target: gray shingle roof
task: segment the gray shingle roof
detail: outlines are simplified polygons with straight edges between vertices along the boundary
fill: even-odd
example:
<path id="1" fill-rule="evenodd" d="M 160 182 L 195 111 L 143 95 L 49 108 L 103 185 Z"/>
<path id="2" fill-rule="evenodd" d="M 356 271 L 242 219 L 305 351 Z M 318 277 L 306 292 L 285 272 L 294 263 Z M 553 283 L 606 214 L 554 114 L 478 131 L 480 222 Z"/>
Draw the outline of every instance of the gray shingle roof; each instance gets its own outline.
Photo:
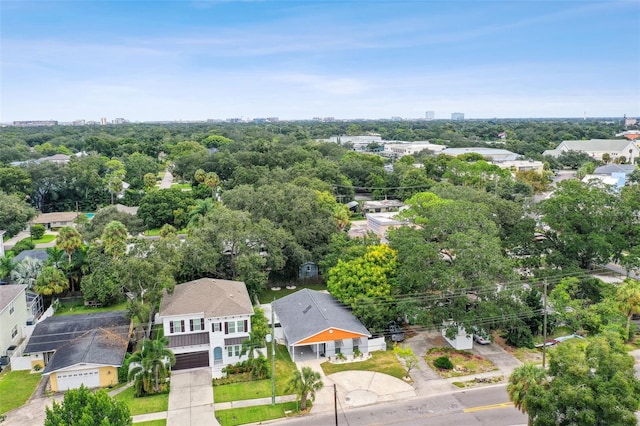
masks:
<path id="1" fill-rule="evenodd" d="M 334 328 L 364 335 L 370 337 L 370 333 L 364 326 L 352 313 L 329 294 L 307 289 L 303 289 L 273 302 L 273 306 L 287 337 L 289 344 L 293 344 L 315 335 L 330 328 Z"/>
<path id="2" fill-rule="evenodd" d="M 0 285 L 0 312 L 6 308 L 12 300 L 13 300 L 22 292 L 26 291 L 26 285 Z"/>
<path id="3" fill-rule="evenodd" d="M 120 333 L 122 329 L 128 331 L 130 321 L 127 317 L 127 311 L 114 311 L 107 312 L 50 317 L 36 325 L 34 330 L 25 349 L 25 353 L 36 353 L 54 351 L 72 340 L 85 334 L 89 331 L 100 328 L 109 330 Z"/>
<path id="4" fill-rule="evenodd" d="M 204 313 L 205 318 L 212 318 L 239 315 L 252 315 L 254 310 L 244 282 L 204 278 L 196 280 L 176 285 L 173 294 L 164 294 L 159 311 L 160 317 L 187 314 Z"/>
<path id="5" fill-rule="evenodd" d="M 16 263 L 21 261 L 28 257 L 29 257 L 35 260 L 42 261 L 47 261 L 48 257 L 48 253 L 47 253 L 46 249 L 34 249 L 30 250 L 25 250 L 21 252 L 12 259 Z"/>
<path id="6" fill-rule="evenodd" d="M 116 332 L 99 328 L 91 330 L 59 347 L 56 351 L 43 371 L 43 375 L 78 364 L 93 364 L 117 366 L 121 366 L 128 346 L 128 330 L 123 331 L 119 330 Z"/>

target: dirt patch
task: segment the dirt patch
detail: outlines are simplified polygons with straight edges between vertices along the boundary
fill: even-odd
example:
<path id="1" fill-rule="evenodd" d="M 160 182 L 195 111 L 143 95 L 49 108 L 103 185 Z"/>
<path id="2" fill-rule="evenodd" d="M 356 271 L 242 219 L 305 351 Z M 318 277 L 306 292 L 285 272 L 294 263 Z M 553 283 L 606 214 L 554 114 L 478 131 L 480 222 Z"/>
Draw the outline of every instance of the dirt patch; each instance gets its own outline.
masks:
<path id="1" fill-rule="evenodd" d="M 425 360 L 429 366 L 443 378 L 457 377 L 494 371 L 498 370 L 496 366 L 489 360 L 480 355 L 465 351 L 460 351 L 445 347 L 438 347 L 428 350 L 425 356 Z M 454 367 L 450 370 L 436 368 L 434 364 L 435 360 L 442 356 L 448 356 Z"/>
<path id="2" fill-rule="evenodd" d="M 542 351 L 539 349 L 519 348 L 515 348 L 505 343 L 505 339 L 496 334 L 492 337 L 494 337 L 494 343 L 500 347 L 508 353 L 516 358 L 520 361 L 524 363 L 525 362 L 542 363 Z"/>

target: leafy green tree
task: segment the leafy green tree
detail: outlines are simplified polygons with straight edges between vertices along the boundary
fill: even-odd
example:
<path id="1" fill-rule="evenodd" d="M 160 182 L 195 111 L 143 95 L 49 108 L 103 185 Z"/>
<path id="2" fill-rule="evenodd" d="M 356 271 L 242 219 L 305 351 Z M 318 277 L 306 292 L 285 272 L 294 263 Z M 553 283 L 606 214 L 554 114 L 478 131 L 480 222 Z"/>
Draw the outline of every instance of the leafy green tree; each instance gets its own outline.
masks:
<path id="1" fill-rule="evenodd" d="M 51 408 L 46 407 L 46 416 L 44 426 L 91 426 L 95 425 L 106 426 L 127 426 L 132 424 L 129 408 L 124 402 L 115 400 L 108 395 L 106 391 L 100 390 L 93 392 L 82 385 L 79 389 L 73 389 L 65 392 L 63 401 L 60 403 L 54 401 Z"/>
<path id="2" fill-rule="evenodd" d="M 23 197 L 28 194 L 29 194 L 31 186 L 31 177 L 25 170 L 19 167 L 9 166 L 5 167 L 0 167 L 0 190 L 7 194 L 15 194 Z"/>
<path id="3" fill-rule="evenodd" d="M 134 215 L 124 212 L 119 212 L 115 206 L 108 206 L 99 210 L 98 210 L 92 220 L 85 224 L 78 227 L 78 228 L 85 240 L 90 242 L 102 236 L 105 227 L 112 221 L 117 221 L 122 223 L 132 235 L 136 235 L 144 231 L 145 227 L 144 224 L 140 218 Z"/>
<path id="4" fill-rule="evenodd" d="M 40 239 L 45 235 L 46 229 L 44 225 L 40 224 L 34 224 L 30 226 L 31 239 L 32 238 L 37 240 Z"/>
<path id="5" fill-rule="evenodd" d="M 69 288 L 69 281 L 65 274 L 57 268 L 53 266 L 45 266 L 39 274 L 33 287 L 33 289 L 36 293 L 47 296 L 61 294 Z"/>
<path id="6" fill-rule="evenodd" d="M 383 298 L 389 296 L 396 291 L 397 252 L 385 245 L 367 247 L 365 254 L 359 258 L 346 262 L 339 260 L 336 266 L 328 271 L 327 282 L 327 288 L 331 294 L 343 303 L 353 305 L 358 296 L 362 296 L 374 298 Z"/>
<path id="7" fill-rule="evenodd" d="M 163 189 L 148 193 L 141 199 L 137 215 L 144 222 L 148 229 L 160 228 L 163 224 L 169 224 L 181 230 L 187 223 L 187 212 L 194 203 L 193 198 L 188 192 L 184 192 L 178 189 Z"/>
<path id="8" fill-rule="evenodd" d="M 626 335 L 627 339 L 631 339 L 630 329 L 632 317 L 635 315 L 640 314 L 640 281 L 628 278 L 617 288 L 616 299 L 618 309 L 626 316 Z"/>
<path id="9" fill-rule="evenodd" d="M 108 306 L 122 299 L 123 295 L 123 290 L 118 277 L 121 266 L 121 260 L 104 252 L 104 246 L 100 245 L 92 244 L 87 253 L 87 273 L 81 278 L 81 288 L 85 301 L 96 301 L 104 306 Z"/>
<path id="10" fill-rule="evenodd" d="M 147 192 L 150 191 L 155 188 L 157 181 L 156 174 L 154 173 L 148 173 L 143 176 L 143 187 Z"/>
<path id="11" fill-rule="evenodd" d="M 637 425 L 635 413 L 640 403 L 640 380 L 635 377 L 634 360 L 627 352 L 619 336 L 609 333 L 587 340 L 575 339 L 557 346 L 550 351 L 549 379 L 538 386 L 534 386 L 525 393 L 524 403 L 534 426 L 569 425 Z"/>
<path id="12" fill-rule="evenodd" d="M 181 262 L 181 258 L 179 249 L 180 243 L 176 236 L 171 236 L 166 238 L 161 238 L 152 242 L 139 238 L 132 241 L 128 255 L 119 262 L 116 272 L 116 281 L 129 293 L 133 296 L 128 302 L 130 314 L 138 319 L 142 323 L 148 323 L 144 333 L 149 338 L 154 317 L 165 290 L 171 294 L 176 283 L 175 275 Z"/>
<path id="13" fill-rule="evenodd" d="M 210 135 L 202 141 L 206 147 L 211 148 L 221 148 L 230 145 L 234 142 L 233 140 L 219 135 Z"/>
<path id="14" fill-rule="evenodd" d="M 413 351 L 411 347 L 399 344 L 395 344 L 393 350 L 394 354 L 402 361 L 405 367 L 406 371 L 406 377 L 410 377 L 410 371 L 415 368 L 419 367 L 419 359 Z"/>
<path id="15" fill-rule="evenodd" d="M 535 364 L 531 363 L 525 363 L 515 369 L 509 377 L 507 388 L 507 392 L 511 401 L 517 409 L 526 414 L 529 414 L 527 401 L 527 397 L 533 388 L 541 387 L 547 379 L 545 371 Z M 533 426 L 531 415 L 528 416 L 528 425 Z"/>
<path id="16" fill-rule="evenodd" d="M 311 401 L 315 400 L 316 392 L 320 390 L 323 386 L 320 373 L 314 371 L 309 367 L 304 366 L 301 371 L 296 369 L 293 374 L 293 375 L 288 384 L 287 392 L 295 392 L 300 400 L 300 407 L 301 411 L 306 410 L 307 404 L 309 397 Z"/>
<path id="17" fill-rule="evenodd" d="M 7 236 L 11 237 L 24 230 L 29 220 L 31 220 L 36 214 L 35 210 L 28 205 L 23 199 L 16 195 L 8 195 L 1 191 L 0 192 L 0 229 L 5 230 Z"/>
<path id="18" fill-rule="evenodd" d="M 542 216 L 542 220 L 549 228 L 543 232 L 551 250 L 546 259 L 554 266 L 577 266 L 583 269 L 589 269 L 592 265 L 605 264 L 614 258 L 620 258 L 621 252 L 626 244 L 624 237 L 621 233 L 621 225 L 627 222 L 628 218 L 622 217 L 619 208 L 619 199 L 610 191 L 599 186 L 586 184 L 576 180 L 566 180 L 558 183 L 554 196 L 541 202 L 538 206 Z M 585 215 L 589 215 L 589 221 L 584 220 Z"/>
<path id="19" fill-rule="evenodd" d="M 131 185 L 131 188 L 138 189 L 144 188 L 145 184 L 144 176 L 151 173 L 154 177 L 154 185 L 155 183 L 155 175 L 158 170 L 158 163 L 148 155 L 136 152 L 124 158 L 124 165 L 127 182 Z"/>
<path id="20" fill-rule="evenodd" d="M 175 356 L 171 350 L 166 347 L 170 341 L 165 337 L 157 337 L 154 339 L 144 339 L 141 345 L 141 348 L 132 355 L 129 361 L 130 362 L 129 379 L 134 381 L 135 396 L 141 396 L 150 395 L 166 391 L 167 386 L 166 379 L 168 376 L 170 369 L 175 363 Z"/>
<path id="21" fill-rule="evenodd" d="M 123 163 L 120 160 L 114 159 L 107 161 L 106 166 L 108 171 L 105 177 L 106 181 L 107 187 L 111 195 L 111 204 L 114 204 L 114 199 L 116 195 L 120 193 L 123 189 L 124 181 L 126 174 L 126 170 Z"/>
<path id="22" fill-rule="evenodd" d="M 118 221 L 112 221 L 107 224 L 102 233 L 101 240 L 105 253 L 111 256 L 115 259 L 119 258 L 125 255 L 127 246 L 128 232 L 126 226 Z"/>
<path id="23" fill-rule="evenodd" d="M 13 270 L 17 264 L 13 261 L 13 257 L 5 256 L 1 257 L 0 258 L 0 279 L 8 278 Z"/>

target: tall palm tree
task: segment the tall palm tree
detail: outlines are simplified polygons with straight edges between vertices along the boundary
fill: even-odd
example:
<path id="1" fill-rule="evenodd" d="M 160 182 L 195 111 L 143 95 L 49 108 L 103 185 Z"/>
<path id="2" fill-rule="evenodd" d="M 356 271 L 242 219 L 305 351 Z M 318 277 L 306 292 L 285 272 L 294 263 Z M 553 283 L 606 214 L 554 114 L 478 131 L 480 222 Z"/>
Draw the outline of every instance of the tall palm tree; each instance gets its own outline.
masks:
<path id="1" fill-rule="evenodd" d="M 197 200 L 195 205 L 189 212 L 189 218 L 188 227 L 192 228 L 196 227 L 207 214 L 209 212 L 214 209 L 214 200 L 210 198 Z"/>
<path id="2" fill-rule="evenodd" d="M 63 257 L 66 253 L 58 247 L 50 247 L 45 249 L 48 256 L 47 263 L 56 267 L 56 268 L 60 268 L 61 264 L 64 260 Z"/>
<path id="3" fill-rule="evenodd" d="M 622 285 L 618 287 L 616 294 L 616 300 L 618 308 L 627 318 L 626 329 L 626 338 L 630 340 L 630 326 L 633 315 L 640 314 L 640 281 L 628 278 L 624 280 Z"/>
<path id="4" fill-rule="evenodd" d="M 141 348 L 132 355 L 130 359 L 130 365 L 133 365 L 129 372 L 128 378 L 135 381 L 134 385 L 138 396 L 146 394 L 159 393 L 162 389 L 160 381 L 168 376 L 169 370 L 175 363 L 175 356 L 171 350 L 165 347 L 169 342 L 167 338 L 163 337 L 159 337 L 155 339 L 144 339 L 141 345 Z"/>
<path id="5" fill-rule="evenodd" d="M 210 172 L 205 174 L 204 181 L 205 185 L 209 186 L 211 188 L 212 192 L 212 198 L 216 199 L 216 191 L 218 186 L 220 182 L 219 176 L 214 172 Z"/>
<path id="6" fill-rule="evenodd" d="M 0 279 L 5 278 L 9 278 L 11 273 L 14 269 L 16 266 L 16 264 L 11 257 L 1 257 L 0 260 Z"/>
<path id="7" fill-rule="evenodd" d="M 74 228 L 68 226 L 64 226 L 58 231 L 58 235 L 56 239 L 57 242 L 56 247 L 63 250 L 67 254 L 68 258 L 68 265 L 71 265 L 72 261 L 72 256 L 75 251 L 82 247 L 82 238 L 80 233 Z M 70 280 L 71 287 L 71 291 L 75 291 L 74 281 Z"/>
<path id="8" fill-rule="evenodd" d="M 302 370 L 296 370 L 293 375 L 288 384 L 287 392 L 295 392 L 300 399 L 300 408 L 302 411 L 306 410 L 306 405 L 309 398 L 312 402 L 315 398 L 316 394 L 323 386 L 320 373 L 313 370 L 309 367 L 302 367 Z"/>
<path id="9" fill-rule="evenodd" d="M 31 289 L 35 285 L 37 278 L 41 271 L 43 266 L 42 262 L 30 257 L 28 257 L 18 263 L 10 274 L 11 281 L 15 284 L 27 285 L 27 289 Z"/>
<path id="10" fill-rule="evenodd" d="M 511 401 L 513 402 L 515 407 L 524 413 L 528 415 L 528 425 L 532 426 L 532 419 L 528 412 L 527 395 L 534 387 L 540 386 L 546 381 L 546 374 L 543 369 L 532 363 L 525 363 L 514 370 L 510 376 L 507 388 L 507 392 Z"/>

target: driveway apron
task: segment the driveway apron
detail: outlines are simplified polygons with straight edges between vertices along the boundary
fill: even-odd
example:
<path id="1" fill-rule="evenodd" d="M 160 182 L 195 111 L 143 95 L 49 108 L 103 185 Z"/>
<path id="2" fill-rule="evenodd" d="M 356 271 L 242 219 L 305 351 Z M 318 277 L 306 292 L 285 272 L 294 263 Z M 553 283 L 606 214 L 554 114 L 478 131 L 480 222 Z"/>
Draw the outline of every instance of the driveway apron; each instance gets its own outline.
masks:
<path id="1" fill-rule="evenodd" d="M 208 368 L 201 368 L 182 371 L 173 371 L 171 377 L 171 386 L 169 396 L 167 419 L 167 426 L 219 426 L 215 416 L 213 401 L 213 391 L 211 375 L 211 370 Z"/>

